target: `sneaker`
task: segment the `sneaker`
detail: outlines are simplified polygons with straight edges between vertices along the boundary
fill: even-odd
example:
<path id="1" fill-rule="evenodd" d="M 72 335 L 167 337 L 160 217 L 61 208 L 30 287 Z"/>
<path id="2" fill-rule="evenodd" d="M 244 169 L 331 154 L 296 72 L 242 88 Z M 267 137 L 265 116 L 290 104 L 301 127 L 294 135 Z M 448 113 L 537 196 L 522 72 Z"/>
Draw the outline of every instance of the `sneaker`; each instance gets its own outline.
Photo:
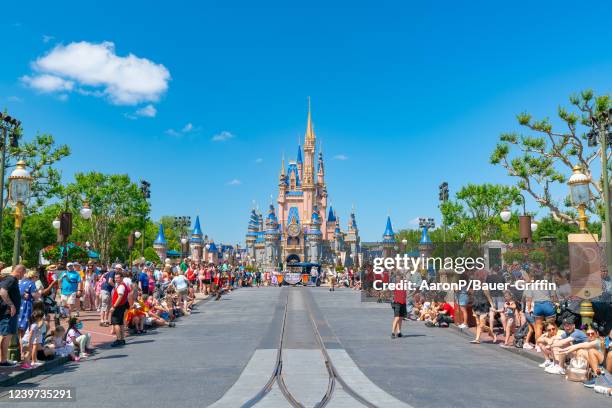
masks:
<path id="1" fill-rule="evenodd" d="M 391 334 L 391 339 L 395 339 L 396 338 L 396 334 L 394 333 Z"/>
<path id="2" fill-rule="evenodd" d="M 122 342 L 121 340 L 116 340 L 112 343 L 111 343 L 110 347 L 117 347 L 121 346 L 125 344 L 125 341 Z"/>
<path id="3" fill-rule="evenodd" d="M 523 349 L 531 350 L 535 347 L 529 343 L 526 343 L 523 345 Z"/>
<path id="4" fill-rule="evenodd" d="M 13 367 L 16 365 L 11 361 L 5 361 L 7 362 L 2 362 L 0 363 L 0 367 Z"/>
<path id="5" fill-rule="evenodd" d="M 594 387 L 594 391 L 598 393 L 610 396 L 612 395 L 612 388 L 599 385 L 597 385 Z"/>
<path id="6" fill-rule="evenodd" d="M 540 346 L 536 346 L 535 349 L 535 350 L 537 353 L 541 353 L 541 349 Z"/>
<path id="7" fill-rule="evenodd" d="M 463 323 L 459 325 L 458 328 L 462 329 L 466 329 L 469 327 L 465 324 Z"/>
<path id="8" fill-rule="evenodd" d="M 399 338 L 403 337 L 402 333 L 401 332 L 397 334 L 398 339 Z"/>
<path id="9" fill-rule="evenodd" d="M 542 368 L 546 368 L 553 364 L 553 362 L 552 361 L 547 359 L 543 363 L 539 364 L 539 367 Z"/>
<path id="10" fill-rule="evenodd" d="M 561 367 L 555 364 L 548 367 L 545 370 L 546 373 L 557 375 L 563 375 L 565 374 L 565 370 Z"/>
<path id="11" fill-rule="evenodd" d="M 594 378 L 588 379 L 582 382 L 583 385 L 588 388 L 594 388 L 596 384 L 597 380 L 597 377 L 592 377 Z"/>
<path id="12" fill-rule="evenodd" d="M 30 364 L 31 363 L 26 362 L 22 363 L 19 367 L 22 369 L 30 369 L 34 367 Z"/>

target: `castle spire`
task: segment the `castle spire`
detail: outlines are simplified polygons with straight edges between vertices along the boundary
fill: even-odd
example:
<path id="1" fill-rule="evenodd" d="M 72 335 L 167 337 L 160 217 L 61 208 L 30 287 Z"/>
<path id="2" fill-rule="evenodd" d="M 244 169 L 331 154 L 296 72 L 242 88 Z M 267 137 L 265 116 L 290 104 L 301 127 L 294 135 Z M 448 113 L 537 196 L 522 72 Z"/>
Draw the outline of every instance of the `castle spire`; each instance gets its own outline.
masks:
<path id="1" fill-rule="evenodd" d="M 312 123 L 311 112 L 310 97 L 308 97 L 308 108 L 307 127 L 305 137 L 306 143 L 315 141 L 315 136 Z"/>
<path id="2" fill-rule="evenodd" d="M 285 176 L 285 161 L 284 154 L 283 152 L 282 159 L 281 172 L 281 176 Z"/>

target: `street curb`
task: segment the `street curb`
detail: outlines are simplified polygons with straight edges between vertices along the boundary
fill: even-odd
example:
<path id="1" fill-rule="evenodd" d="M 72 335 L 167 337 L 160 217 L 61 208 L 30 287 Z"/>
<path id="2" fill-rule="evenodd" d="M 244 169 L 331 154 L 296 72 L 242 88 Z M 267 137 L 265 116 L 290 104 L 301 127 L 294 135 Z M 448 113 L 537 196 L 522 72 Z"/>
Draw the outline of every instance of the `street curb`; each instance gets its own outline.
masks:
<path id="1" fill-rule="evenodd" d="M 536 353 L 525 350 L 521 348 L 520 349 L 513 346 L 508 348 L 501 347 L 496 344 L 481 343 L 481 345 L 494 347 L 500 350 L 519 355 L 534 362 L 541 363 L 544 357 Z M 474 337 L 468 329 L 462 329 L 457 326 L 453 324 L 448 327 L 453 329 L 456 333 L 466 338 L 473 339 Z"/>
<path id="2" fill-rule="evenodd" d="M 8 387 L 14 385 L 27 379 L 31 378 L 58 367 L 70 361 L 70 357 L 60 357 L 52 360 L 47 361 L 42 365 L 38 367 L 17 372 L 13 375 L 9 375 L 9 377 L 0 381 L 0 387 Z"/>
<path id="3" fill-rule="evenodd" d="M 70 361 L 70 357 L 60 357 L 47 361 L 42 365 L 38 367 L 17 372 L 10 374 L 8 378 L 0 380 L 0 388 L 9 387 L 19 383 L 27 379 L 32 378 L 46 372 L 63 365 Z M 199 299 L 193 304 L 200 305 L 204 304 L 212 299 L 212 295 L 204 299 Z"/>

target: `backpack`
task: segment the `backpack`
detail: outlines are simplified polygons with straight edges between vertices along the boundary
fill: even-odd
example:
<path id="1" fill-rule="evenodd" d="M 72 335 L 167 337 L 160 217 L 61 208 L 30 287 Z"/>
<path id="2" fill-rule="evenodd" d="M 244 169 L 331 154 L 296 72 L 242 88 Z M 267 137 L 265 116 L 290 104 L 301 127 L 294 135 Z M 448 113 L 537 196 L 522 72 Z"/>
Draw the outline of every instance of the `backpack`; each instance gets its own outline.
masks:
<path id="1" fill-rule="evenodd" d="M 525 343 L 526 337 L 529 332 L 529 323 L 525 323 L 515 332 L 514 337 L 514 346 L 517 348 L 522 348 Z"/>
<path id="2" fill-rule="evenodd" d="M 572 358 L 568 367 L 566 370 L 566 380 L 577 382 L 582 382 L 587 380 L 589 367 L 587 362 L 583 357 L 579 357 Z"/>

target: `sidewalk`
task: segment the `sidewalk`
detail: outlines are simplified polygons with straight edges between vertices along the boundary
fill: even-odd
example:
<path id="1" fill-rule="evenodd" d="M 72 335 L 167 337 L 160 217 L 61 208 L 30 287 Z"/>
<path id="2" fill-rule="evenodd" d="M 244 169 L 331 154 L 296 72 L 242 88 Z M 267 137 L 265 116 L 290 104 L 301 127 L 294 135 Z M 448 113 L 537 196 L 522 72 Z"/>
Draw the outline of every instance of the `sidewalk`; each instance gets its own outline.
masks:
<path id="1" fill-rule="evenodd" d="M 70 361 L 70 357 L 59 357 L 52 360 L 43 362 L 41 366 L 29 370 L 22 369 L 17 366 L 10 368 L 0 368 L 0 387 L 6 387 L 14 385 L 25 380 L 36 376 L 42 373 L 53 369 Z M 98 311 L 81 311 L 79 316 L 83 324 L 83 332 L 91 333 L 91 342 L 92 348 L 95 348 L 97 353 L 104 349 L 108 348 L 110 344 L 116 338 L 111 333 L 111 327 L 103 327 L 99 325 L 100 318 Z M 196 301 L 195 305 L 200 306 L 212 297 L 196 294 Z M 127 334 L 125 335 L 127 339 L 137 337 Z M 62 324 L 66 327 L 67 321 L 62 319 Z M 158 329 L 154 329 L 150 332 L 155 333 Z M 86 359 L 82 361 L 86 364 Z"/>
<path id="2" fill-rule="evenodd" d="M 517 348 L 513 345 L 509 347 L 501 347 L 499 344 L 503 343 L 503 336 L 497 334 L 497 343 L 493 345 L 492 340 L 488 334 L 484 333 L 481 337 L 481 346 L 483 345 L 516 354 L 536 362 L 541 363 L 544 358 L 542 354 L 538 353 L 534 350 L 529 350 L 521 348 Z M 464 329 L 459 328 L 456 324 L 453 324 L 448 327 L 453 330 L 458 334 L 470 340 L 475 339 L 476 327 L 471 327 Z M 510 343 L 513 344 L 514 339 L 512 335 L 510 338 Z"/>

